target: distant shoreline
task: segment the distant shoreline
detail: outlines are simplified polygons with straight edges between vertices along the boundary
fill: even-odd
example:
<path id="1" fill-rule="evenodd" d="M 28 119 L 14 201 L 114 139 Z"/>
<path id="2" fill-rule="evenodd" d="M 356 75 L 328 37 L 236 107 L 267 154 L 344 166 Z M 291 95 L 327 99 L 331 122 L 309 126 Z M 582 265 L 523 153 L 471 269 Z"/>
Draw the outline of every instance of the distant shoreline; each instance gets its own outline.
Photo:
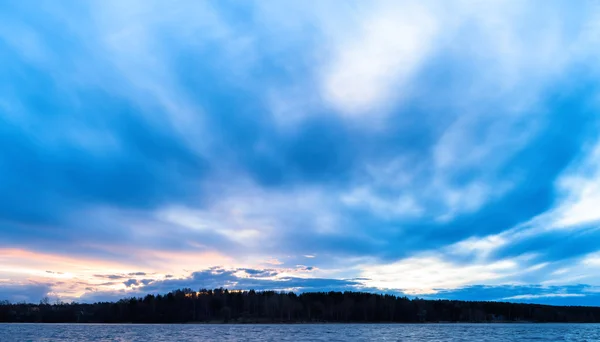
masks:
<path id="1" fill-rule="evenodd" d="M 600 323 L 600 307 L 568 306 L 557 306 L 503 302 L 411 299 L 399 296 L 361 292 L 308 292 L 302 293 L 266 291 L 230 291 L 226 289 L 202 290 L 181 289 L 162 295 L 125 298 L 115 302 L 100 302 L 92 304 L 62 303 L 49 304 L 47 300 L 34 304 L 0 302 L 0 322 L 13 323 L 87 323 L 110 324 L 296 324 L 462 324 L 517 324 L 554 323 Z"/>

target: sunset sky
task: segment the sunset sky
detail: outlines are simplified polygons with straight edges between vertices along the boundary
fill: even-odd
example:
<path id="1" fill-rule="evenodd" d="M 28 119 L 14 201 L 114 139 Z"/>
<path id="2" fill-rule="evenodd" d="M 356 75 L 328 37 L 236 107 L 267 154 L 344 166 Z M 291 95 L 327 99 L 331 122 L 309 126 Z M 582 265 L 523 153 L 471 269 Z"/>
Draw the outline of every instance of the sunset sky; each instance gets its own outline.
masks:
<path id="1" fill-rule="evenodd" d="M 87 302 L 166 292 L 182 287 L 304 291 L 343 290 L 382 292 L 430 298 L 600 305 L 600 1 L 415 1 L 196 1 L 104 0 L 75 1 L 25 0 L 0 2 L 0 300 L 37 302 L 42 298 Z"/>

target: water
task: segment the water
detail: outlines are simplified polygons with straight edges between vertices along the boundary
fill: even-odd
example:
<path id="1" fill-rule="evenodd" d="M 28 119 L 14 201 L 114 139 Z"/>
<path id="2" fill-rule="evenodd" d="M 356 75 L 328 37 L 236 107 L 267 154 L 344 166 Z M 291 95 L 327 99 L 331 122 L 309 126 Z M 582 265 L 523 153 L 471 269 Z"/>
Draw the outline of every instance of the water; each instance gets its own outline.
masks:
<path id="1" fill-rule="evenodd" d="M 426 324 L 420 325 L 398 324 L 357 324 L 283 325 L 133 325 L 75 324 L 0 324 L 0 342 L 37 341 L 113 341 L 117 342 L 152 341 L 416 341 L 504 341 L 600 341 L 600 324 Z"/>

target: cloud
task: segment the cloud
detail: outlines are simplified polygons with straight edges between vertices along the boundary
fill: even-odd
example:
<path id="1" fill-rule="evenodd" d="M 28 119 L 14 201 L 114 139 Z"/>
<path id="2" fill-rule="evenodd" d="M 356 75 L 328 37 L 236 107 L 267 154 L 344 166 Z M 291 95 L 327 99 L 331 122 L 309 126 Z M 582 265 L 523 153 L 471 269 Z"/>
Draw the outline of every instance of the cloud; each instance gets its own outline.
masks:
<path id="1" fill-rule="evenodd" d="M 138 281 L 132 278 L 123 283 L 128 287 L 136 286 L 135 292 L 127 292 L 119 291 L 115 292 L 103 291 L 87 292 L 80 298 L 84 301 L 96 301 L 109 300 L 123 296 L 142 296 L 149 293 L 162 294 L 178 289 L 190 288 L 195 290 L 221 288 L 248 290 L 252 289 L 257 290 L 292 291 L 302 292 L 315 291 L 335 291 L 354 290 L 363 288 L 360 282 L 353 280 L 317 278 L 302 278 L 295 276 L 287 276 L 283 271 L 269 270 L 239 269 L 226 269 L 218 267 L 214 267 L 210 269 L 193 272 L 187 277 L 176 279 L 153 280 L 149 279 Z"/>
<path id="2" fill-rule="evenodd" d="M 518 295 L 504 298 L 504 299 L 509 300 L 520 300 L 524 299 L 527 300 L 531 299 L 548 298 L 552 298 L 556 297 L 560 298 L 579 297 L 585 297 L 585 295 L 583 294 L 560 293 L 549 293 L 547 294 L 535 294 Z"/>
<path id="3" fill-rule="evenodd" d="M 377 4 L 373 7 L 363 11 L 355 26 L 351 28 L 350 34 L 345 34 L 333 48 L 332 57 L 323 68 L 321 85 L 323 98 L 342 114 L 351 116 L 370 115 L 382 110 L 393 100 L 407 95 L 409 83 L 425 59 L 435 43 L 438 23 L 430 8 L 414 2 L 405 2 L 395 6 Z"/>
<path id="4" fill-rule="evenodd" d="M 459 2 L 451 6 L 439 1 L 409 2 L 342 2 L 211 4 L 178 1 L 174 7 L 157 2 L 92 1 L 87 3 L 29 8 L 17 3 L 0 5 L 0 61 L 7 71 L 0 76 L 0 194 L 0 277 L 15 284 L 30 280 L 55 280 L 53 291 L 75 298 L 86 288 L 123 295 L 143 289 L 167 290 L 179 285 L 232 285 L 299 289 L 373 287 L 389 291 L 461 288 L 475 284 L 525 283 L 565 285 L 584 280 L 595 286 L 600 280 L 583 272 L 595 260 L 598 216 L 594 206 L 598 199 L 598 52 L 593 48 L 599 40 L 598 9 L 589 3 L 577 8 L 559 2 L 542 8 L 529 1 Z M 189 270 L 204 269 L 219 265 L 223 271 L 188 277 Z M 516 292 L 505 297 L 542 294 Z M 411 276 L 400 280 L 398 271 Z"/>
<path id="5" fill-rule="evenodd" d="M 139 285 L 139 284 L 138 280 L 134 279 L 129 279 L 122 283 L 126 286 L 129 287 L 130 287 L 134 285 Z"/>
<path id="6" fill-rule="evenodd" d="M 43 298 L 47 297 L 51 291 L 51 287 L 46 284 L 34 284 L 30 283 L 20 284 L 6 284 L 0 281 L 0 300 L 7 300 L 14 303 L 26 302 L 29 303 L 37 303 Z"/>
<path id="7" fill-rule="evenodd" d="M 575 226 L 600 221 L 600 214 L 596 207 L 596 203 L 600 202 L 600 165 L 598 161 L 600 157 L 600 141 L 588 148 L 585 159 L 576 164 L 558 180 L 558 186 L 564 197 L 561 207 L 557 209 L 559 217 L 555 225 L 564 226 Z"/>
<path id="8" fill-rule="evenodd" d="M 397 290 L 410 294 L 435 293 L 437 288 L 459 288 L 465 285 L 483 283 L 505 278 L 517 271 L 517 260 L 505 260 L 492 263 L 463 265 L 450 263 L 440 258 L 432 257 L 415 257 L 404 259 L 395 263 L 371 266 L 367 265 L 361 266 L 362 271 L 361 276 L 367 279 L 364 284 L 376 288 Z"/>
<path id="9" fill-rule="evenodd" d="M 527 253 L 537 253 L 540 260 L 549 261 L 562 260 L 579 257 L 597 251 L 597 246 L 592 242 L 599 237 L 600 231 L 597 226 L 593 226 L 586 229 L 579 229 L 576 231 L 557 231 L 541 232 L 537 234 L 519 239 L 514 239 L 512 242 L 497 250 L 497 255 L 504 257 L 510 255 L 521 255 Z"/>
<path id="10" fill-rule="evenodd" d="M 104 291 L 88 292 L 80 298 L 86 302 L 114 300 L 129 296 L 143 296 L 148 293 L 161 294 L 177 289 L 190 288 L 194 290 L 220 288 L 250 290 L 248 289 L 304 292 L 317 291 L 362 291 L 394 294 L 413 298 L 462 300 L 466 299 L 476 301 L 498 301 L 524 303 L 533 303 L 557 305 L 598 305 L 600 301 L 597 287 L 586 285 L 562 285 L 558 286 L 528 285 L 478 285 L 462 286 L 455 288 L 437 288 L 427 293 L 416 293 L 409 291 L 368 286 L 370 278 L 360 278 L 343 280 L 337 279 L 285 277 L 275 277 L 264 278 L 264 273 L 249 277 L 238 275 L 240 271 L 235 269 L 229 270 L 216 267 L 208 270 L 193 272 L 189 277 L 169 280 L 147 280 L 143 282 L 130 281 L 131 285 L 139 285 L 133 292 L 115 291 L 117 292 Z"/>
<path id="11" fill-rule="evenodd" d="M 94 277 L 100 278 L 104 278 L 112 280 L 117 280 L 122 279 L 127 277 L 124 275 L 94 275 Z"/>
<path id="12" fill-rule="evenodd" d="M 479 301 L 499 301 L 523 303 L 532 303 L 552 305 L 573 305 L 592 306 L 599 305 L 600 299 L 597 293 L 597 288 L 583 285 L 553 286 L 525 285 L 506 285 L 502 286 L 471 286 L 453 290 L 447 290 L 441 291 L 432 296 L 423 296 L 423 298 L 455 299 L 468 298 Z"/>

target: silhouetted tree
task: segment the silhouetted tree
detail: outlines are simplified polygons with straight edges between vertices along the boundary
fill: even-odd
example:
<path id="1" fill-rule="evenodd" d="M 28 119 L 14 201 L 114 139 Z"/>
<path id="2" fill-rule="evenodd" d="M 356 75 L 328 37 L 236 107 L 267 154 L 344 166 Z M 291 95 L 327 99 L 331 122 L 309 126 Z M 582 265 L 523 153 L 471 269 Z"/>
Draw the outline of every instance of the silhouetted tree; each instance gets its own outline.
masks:
<path id="1" fill-rule="evenodd" d="M 224 322 L 247 323 L 292 322 L 455 322 L 517 322 L 521 321 L 544 322 L 600 322 L 600 307 L 554 306 L 497 302 L 472 302 L 464 301 L 409 299 L 405 297 L 358 292 L 317 292 L 297 294 L 290 292 L 258 291 L 230 291 L 226 289 L 201 289 L 197 291 L 187 288 L 161 295 L 147 295 L 142 298 L 125 298 L 115 302 L 100 302 L 92 304 L 66 303 L 58 301 L 52 305 L 47 297 L 38 304 L 14 303 L 0 300 L 0 322 L 47 322 L 84 323 L 88 322 L 109 323 L 131 322 L 138 323 Z"/>

